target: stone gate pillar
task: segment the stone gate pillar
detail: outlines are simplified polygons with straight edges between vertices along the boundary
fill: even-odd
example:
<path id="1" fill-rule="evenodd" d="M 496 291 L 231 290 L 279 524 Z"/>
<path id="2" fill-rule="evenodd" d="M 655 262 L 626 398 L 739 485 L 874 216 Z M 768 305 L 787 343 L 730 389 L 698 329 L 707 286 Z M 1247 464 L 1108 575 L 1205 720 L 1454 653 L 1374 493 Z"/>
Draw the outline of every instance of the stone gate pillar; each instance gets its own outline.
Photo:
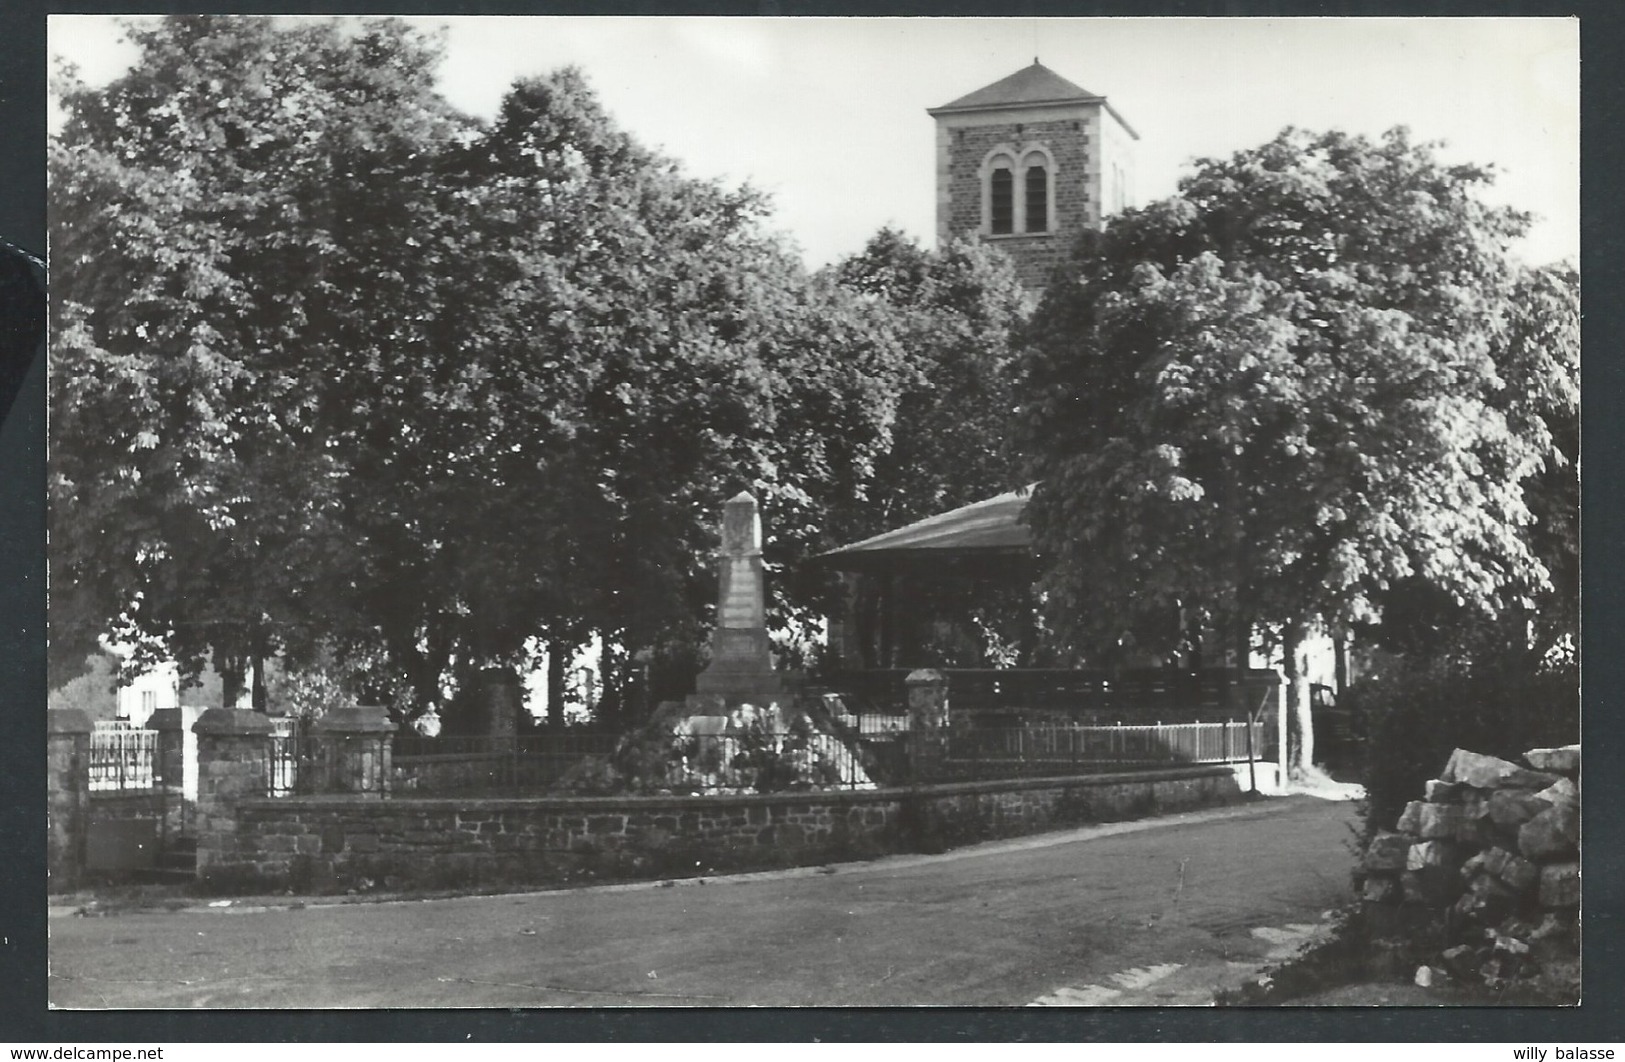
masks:
<path id="1" fill-rule="evenodd" d="M 49 709 L 47 713 L 47 773 L 48 819 L 47 862 L 48 886 L 51 890 L 76 888 L 80 882 L 84 866 L 89 794 L 89 752 L 92 723 L 84 712 L 78 709 Z"/>
<path id="2" fill-rule="evenodd" d="M 315 721 L 311 728 L 312 739 L 316 742 L 316 762 L 320 764 L 320 791 L 374 797 L 387 795 L 391 770 L 392 740 L 396 728 L 383 706 L 351 706 L 331 710 Z"/>
<path id="3" fill-rule="evenodd" d="M 240 861 L 237 833 L 236 801 L 269 795 L 273 726 L 267 716 L 247 709 L 211 708 L 202 714 L 192 728 L 197 740 L 197 774 L 196 827 L 198 836 L 197 877 L 206 881 Z"/>
<path id="4" fill-rule="evenodd" d="M 935 669 L 919 669 L 909 673 L 905 679 L 909 721 L 911 776 L 917 782 L 933 781 L 940 776 L 948 738 L 949 707 L 947 675 Z"/>

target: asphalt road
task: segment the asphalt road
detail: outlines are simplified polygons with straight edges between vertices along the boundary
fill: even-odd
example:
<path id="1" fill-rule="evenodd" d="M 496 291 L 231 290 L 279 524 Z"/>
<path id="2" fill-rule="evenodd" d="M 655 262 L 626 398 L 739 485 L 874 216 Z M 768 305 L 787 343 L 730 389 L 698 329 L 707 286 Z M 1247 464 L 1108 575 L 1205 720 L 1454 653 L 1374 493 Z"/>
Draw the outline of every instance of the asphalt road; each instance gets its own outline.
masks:
<path id="1" fill-rule="evenodd" d="M 64 1008 L 491 1007 L 612 1006 L 1200 1005 L 1304 944 L 1349 894 L 1351 803 L 1291 795 L 1256 804 L 981 845 L 936 856 L 897 857 L 829 868 L 688 882 L 405 902 L 134 912 L 104 918 L 56 917 L 50 922 L 50 1003 Z"/>

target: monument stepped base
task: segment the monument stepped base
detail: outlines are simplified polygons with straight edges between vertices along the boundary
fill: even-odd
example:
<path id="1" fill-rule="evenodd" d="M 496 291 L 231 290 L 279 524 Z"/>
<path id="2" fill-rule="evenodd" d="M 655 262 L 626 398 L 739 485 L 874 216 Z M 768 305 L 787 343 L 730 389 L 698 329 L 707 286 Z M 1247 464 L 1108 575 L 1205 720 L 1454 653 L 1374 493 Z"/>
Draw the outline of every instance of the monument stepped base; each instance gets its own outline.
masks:
<path id="1" fill-rule="evenodd" d="M 743 704 L 749 704 L 760 707 L 774 702 L 787 709 L 796 699 L 798 690 L 804 685 L 804 676 L 799 672 L 778 672 L 763 674 L 758 672 L 747 675 L 700 675 L 696 682 L 697 691 L 684 699 L 684 715 L 706 715 L 723 714 Z"/>

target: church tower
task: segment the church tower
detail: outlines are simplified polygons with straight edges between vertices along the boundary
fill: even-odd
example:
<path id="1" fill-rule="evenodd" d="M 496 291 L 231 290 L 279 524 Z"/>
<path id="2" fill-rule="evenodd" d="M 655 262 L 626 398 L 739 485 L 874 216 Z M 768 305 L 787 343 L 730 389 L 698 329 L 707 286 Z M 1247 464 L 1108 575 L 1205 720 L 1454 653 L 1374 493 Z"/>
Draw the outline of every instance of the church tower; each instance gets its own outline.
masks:
<path id="1" fill-rule="evenodd" d="M 937 227 L 939 242 L 954 236 L 975 236 L 1001 247 L 1014 260 L 1018 276 L 1030 290 L 1041 290 L 1084 228 L 1099 228 L 1104 217 L 1132 205 L 1134 143 L 1139 136 L 1105 100 L 1059 76 L 1035 60 L 1033 64 L 997 82 L 927 112 L 937 121 Z"/>

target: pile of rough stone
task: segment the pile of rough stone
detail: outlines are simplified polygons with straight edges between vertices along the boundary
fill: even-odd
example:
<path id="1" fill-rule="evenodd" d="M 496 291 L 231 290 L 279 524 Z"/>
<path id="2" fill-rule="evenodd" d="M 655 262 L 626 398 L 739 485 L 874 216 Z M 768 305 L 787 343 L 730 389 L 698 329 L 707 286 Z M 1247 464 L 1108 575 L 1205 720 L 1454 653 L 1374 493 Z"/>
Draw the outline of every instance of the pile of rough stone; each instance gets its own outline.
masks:
<path id="1" fill-rule="evenodd" d="M 1363 855 L 1357 884 L 1368 921 L 1376 931 L 1428 938 L 1427 960 L 1415 971 L 1417 983 L 1479 982 L 1497 990 L 1545 971 L 1562 977 L 1578 967 L 1580 745 L 1527 751 L 1523 765 L 1457 748 L 1439 778 L 1426 783 L 1425 798 L 1408 804 L 1393 830 L 1375 834 Z"/>

